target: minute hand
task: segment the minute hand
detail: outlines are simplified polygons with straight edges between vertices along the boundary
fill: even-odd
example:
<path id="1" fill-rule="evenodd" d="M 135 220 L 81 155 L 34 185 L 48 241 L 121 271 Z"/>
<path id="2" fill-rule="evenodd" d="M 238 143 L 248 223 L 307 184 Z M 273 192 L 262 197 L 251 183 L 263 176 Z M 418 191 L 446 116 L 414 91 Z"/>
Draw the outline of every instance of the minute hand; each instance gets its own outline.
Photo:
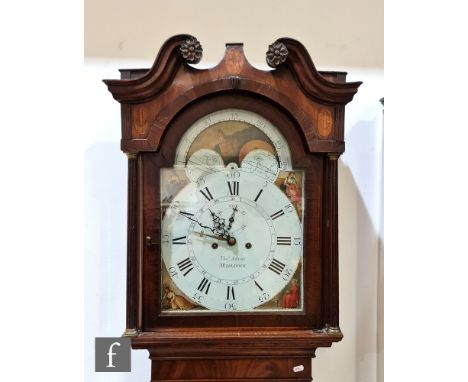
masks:
<path id="1" fill-rule="evenodd" d="M 183 215 L 183 216 L 192 221 L 193 221 L 199 225 L 200 227 L 205 228 L 211 230 L 214 234 L 215 232 L 213 229 L 213 228 L 206 226 L 202 224 L 197 220 L 193 218 L 186 215 Z"/>

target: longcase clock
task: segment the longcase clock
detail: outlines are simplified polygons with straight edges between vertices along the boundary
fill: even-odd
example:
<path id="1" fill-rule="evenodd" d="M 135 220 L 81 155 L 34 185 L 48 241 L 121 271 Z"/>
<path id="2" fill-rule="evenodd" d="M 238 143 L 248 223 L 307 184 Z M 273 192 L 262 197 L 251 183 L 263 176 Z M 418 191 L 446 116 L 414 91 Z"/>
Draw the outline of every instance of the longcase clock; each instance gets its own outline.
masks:
<path id="1" fill-rule="evenodd" d="M 227 44 L 224 58 L 212 69 L 198 69 L 192 66 L 201 60 L 202 46 L 193 36 L 179 35 L 166 40 L 151 69 L 121 70 L 121 80 L 104 80 L 115 99 L 121 103 L 122 127 L 121 147 L 128 157 L 127 327 L 124 335 L 131 336 L 133 348 L 149 350 L 152 366 L 152 381 L 236 381 L 241 380 L 312 381 L 312 359 L 318 347 L 328 347 L 343 338 L 339 327 L 337 161 L 344 148 L 344 111 L 361 82 L 345 82 L 346 72 L 317 72 L 305 48 L 293 39 L 281 38 L 268 47 L 266 58 L 272 69 L 264 71 L 252 67 L 244 56 L 242 44 Z"/>

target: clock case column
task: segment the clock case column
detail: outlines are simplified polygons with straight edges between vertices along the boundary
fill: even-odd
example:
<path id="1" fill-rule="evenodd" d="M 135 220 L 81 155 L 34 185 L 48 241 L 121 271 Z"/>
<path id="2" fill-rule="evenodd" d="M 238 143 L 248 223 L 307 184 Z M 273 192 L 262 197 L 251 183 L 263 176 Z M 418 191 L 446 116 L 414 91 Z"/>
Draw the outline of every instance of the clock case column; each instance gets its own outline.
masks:
<path id="1" fill-rule="evenodd" d="M 133 153 L 127 153 L 128 161 L 128 184 L 127 203 L 128 207 L 127 216 L 127 285 L 126 308 L 126 328 L 123 336 L 133 336 L 137 335 L 140 328 L 141 316 L 140 317 L 141 305 L 141 301 L 139 291 L 139 286 L 141 282 L 141 254 L 142 250 L 141 231 L 141 185 L 138 184 L 141 177 L 139 169 L 139 159 L 137 154 Z"/>
<path id="2" fill-rule="evenodd" d="M 325 180 L 324 185 L 325 189 L 324 194 L 323 233 L 323 251 L 324 255 L 323 268 L 324 281 L 323 318 L 323 326 L 326 331 L 333 334 L 342 334 L 339 325 L 339 283 L 338 250 L 338 163 L 339 153 L 328 153 L 324 159 L 324 176 Z"/>

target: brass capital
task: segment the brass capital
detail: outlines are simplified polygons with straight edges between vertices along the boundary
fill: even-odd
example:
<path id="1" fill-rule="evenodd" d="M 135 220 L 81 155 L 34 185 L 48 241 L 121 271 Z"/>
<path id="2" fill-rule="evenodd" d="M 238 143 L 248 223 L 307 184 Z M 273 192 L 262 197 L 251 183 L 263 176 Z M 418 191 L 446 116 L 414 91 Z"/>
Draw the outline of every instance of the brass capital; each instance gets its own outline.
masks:
<path id="1" fill-rule="evenodd" d="M 341 329 L 338 327 L 327 326 L 326 328 L 326 332 L 329 334 L 338 335 L 342 334 Z"/>
<path id="2" fill-rule="evenodd" d="M 338 158 L 339 158 L 341 154 L 339 153 L 327 153 L 328 158 L 331 160 L 338 160 Z"/>
<path id="3" fill-rule="evenodd" d="M 126 156 L 127 154 L 128 159 L 136 159 L 138 155 L 138 153 L 135 153 L 125 152 Z"/>
<path id="4" fill-rule="evenodd" d="M 127 328 L 123 334 L 122 336 L 125 337 L 133 337 L 138 336 L 138 330 L 133 328 L 134 329 L 131 329 Z"/>

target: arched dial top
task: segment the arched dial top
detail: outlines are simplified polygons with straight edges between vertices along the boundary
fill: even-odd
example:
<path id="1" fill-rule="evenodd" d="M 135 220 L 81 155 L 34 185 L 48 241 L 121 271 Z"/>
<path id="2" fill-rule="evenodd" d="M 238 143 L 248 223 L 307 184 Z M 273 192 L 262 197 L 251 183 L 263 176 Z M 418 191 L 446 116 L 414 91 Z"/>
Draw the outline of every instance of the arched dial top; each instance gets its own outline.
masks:
<path id="1" fill-rule="evenodd" d="M 195 305 L 218 311 L 249 311 L 272 299 L 290 283 L 302 259 L 302 226 L 295 207 L 284 193 L 272 182 L 255 172 L 230 164 L 226 169 L 203 175 L 195 182 L 189 183 L 175 196 L 165 214 L 162 229 L 162 258 L 168 273 L 179 290 Z"/>
<path id="2" fill-rule="evenodd" d="M 185 167 L 194 153 L 201 149 L 209 149 L 219 153 L 225 164 L 233 162 L 240 166 L 246 155 L 255 150 L 263 150 L 270 154 L 277 162 L 277 167 L 282 170 L 290 170 L 292 166 L 291 155 L 288 143 L 277 127 L 261 115 L 247 110 L 237 109 L 223 109 L 204 116 L 189 127 L 182 137 L 176 151 L 174 167 L 179 168 Z"/>

